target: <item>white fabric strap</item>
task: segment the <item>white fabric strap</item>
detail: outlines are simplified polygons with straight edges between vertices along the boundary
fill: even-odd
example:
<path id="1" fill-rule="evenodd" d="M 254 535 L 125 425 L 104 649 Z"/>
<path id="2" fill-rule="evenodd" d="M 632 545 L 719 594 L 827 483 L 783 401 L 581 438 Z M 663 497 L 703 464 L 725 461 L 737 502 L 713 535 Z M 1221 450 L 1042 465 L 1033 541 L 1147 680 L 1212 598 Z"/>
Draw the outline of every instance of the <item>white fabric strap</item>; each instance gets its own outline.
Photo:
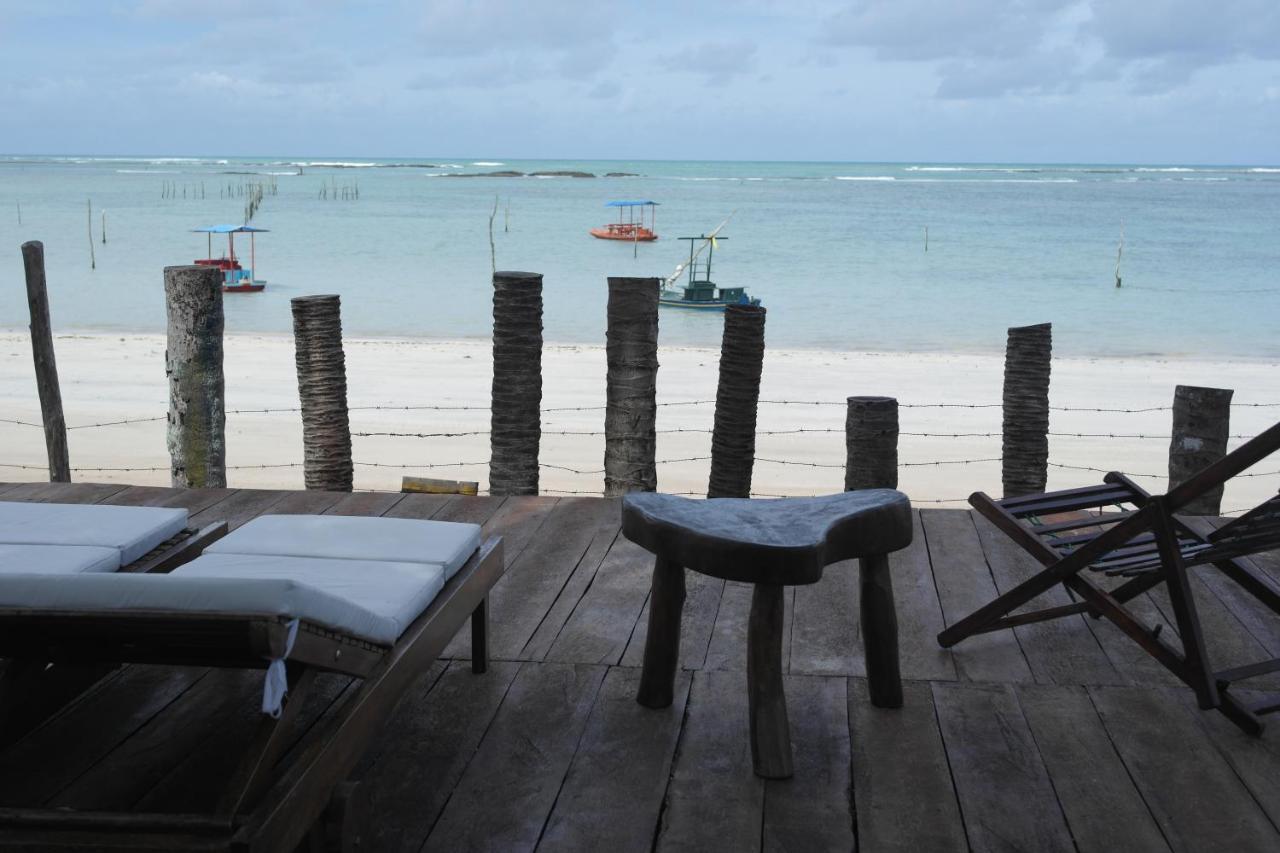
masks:
<path id="1" fill-rule="evenodd" d="M 289 622 L 283 657 L 271 659 L 265 675 L 262 705 L 262 712 L 276 719 L 280 718 L 288 689 L 287 672 L 285 660 L 291 652 L 295 642 L 299 626 L 299 619 L 294 619 Z"/>

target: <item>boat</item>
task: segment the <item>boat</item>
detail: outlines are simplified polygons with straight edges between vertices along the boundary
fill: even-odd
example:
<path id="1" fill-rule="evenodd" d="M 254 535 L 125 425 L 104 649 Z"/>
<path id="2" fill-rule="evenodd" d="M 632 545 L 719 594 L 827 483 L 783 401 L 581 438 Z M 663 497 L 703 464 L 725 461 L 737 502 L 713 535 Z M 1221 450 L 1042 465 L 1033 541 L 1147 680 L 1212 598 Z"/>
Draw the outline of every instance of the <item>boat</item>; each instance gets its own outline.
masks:
<path id="1" fill-rule="evenodd" d="M 605 206 L 618 208 L 619 221 L 602 227 L 590 229 L 589 234 L 600 239 L 630 242 L 651 242 L 658 239 L 655 229 L 657 202 L 650 200 L 624 200 L 607 202 Z M 649 213 L 647 227 L 645 213 L 646 208 Z"/>
<path id="2" fill-rule="evenodd" d="M 742 287 L 719 287 L 711 278 L 711 264 L 714 251 L 720 240 L 729 239 L 716 236 L 728 219 L 709 234 L 703 234 L 696 237 L 683 237 L 678 239 L 690 241 L 690 256 L 688 261 L 678 266 L 673 274 L 662 282 L 658 304 L 676 308 L 709 311 L 723 311 L 727 306 L 736 304 L 759 305 L 760 299 L 750 297 Z M 676 284 L 685 272 L 687 276 L 684 285 Z M 704 249 L 706 253 L 705 261 L 699 259 Z"/>
<path id="3" fill-rule="evenodd" d="M 266 280 L 255 278 L 256 260 L 255 234 L 270 230 L 247 225 L 214 225 L 200 228 L 192 229 L 192 233 L 206 233 L 208 242 L 207 258 L 194 260 L 195 265 L 216 267 L 223 272 L 223 293 L 247 293 L 260 292 L 265 288 Z M 248 233 L 250 237 L 250 268 L 243 268 L 236 256 L 233 237 L 238 233 Z M 219 258 L 213 257 L 212 246 L 212 234 L 226 234 L 228 238 L 228 250 L 226 256 Z"/>

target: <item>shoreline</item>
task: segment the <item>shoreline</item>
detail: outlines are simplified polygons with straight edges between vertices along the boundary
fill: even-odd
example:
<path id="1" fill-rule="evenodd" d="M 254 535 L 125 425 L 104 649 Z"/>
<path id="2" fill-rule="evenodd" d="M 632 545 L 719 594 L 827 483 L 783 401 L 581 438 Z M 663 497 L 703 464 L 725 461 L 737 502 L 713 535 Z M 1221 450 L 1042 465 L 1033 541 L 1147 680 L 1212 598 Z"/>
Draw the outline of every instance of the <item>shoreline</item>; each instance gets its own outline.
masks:
<path id="1" fill-rule="evenodd" d="M 1257 365 L 1280 366 L 1280 356 L 1259 356 L 1153 352 L 1132 354 L 1053 355 L 1053 362 L 1101 362 L 1174 363 L 1229 365 Z M 786 354 L 816 356 L 855 356 L 873 358 L 930 357 L 996 358 L 1003 360 L 1004 348 L 948 349 L 944 348 L 916 350 L 806 348 L 799 346 L 767 346 L 766 354 Z M 453 344 L 472 346 L 491 343 L 490 334 L 458 337 L 361 334 L 343 335 L 344 346 L 351 344 Z M 123 330 L 85 327 L 53 331 L 54 341 L 63 340 L 132 337 L 165 339 L 165 331 Z M 293 341 L 292 331 L 226 331 L 224 339 L 238 338 Z M 707 352 L 719 357 L 720 343 L 702 345 L 681 343 L 664 344 L 659 340 L 660 350 Z M 576 349 L 604 347 L 603 341 L 543 341 L 544 349 Z M 25 337 L 29 332 L 25 327 L 0 327 L 0 341 L 16 335 Z"/>
<path id="2" fill-rule="evenodd" d="M 901 400 L 900 486 L 919 506 L 958 506 L 975 489 L 999 493 L 1003 354 L 881 353 L 768 349 L 765 360 L 758 431 L 757 446 L 753 491 L 763 496 L 837 492 L 843 485 L 845 397 L 879 393 Z M 487 481 L 491 343 L 481 340 L 352 337 L 344 340 L 357 489 L 398 489 L 401 474 Z M 1169 438 L 1169 408 L 1176 383 L 1234 388 L 1236 403 L 1280 404 L 1280 374 L 1274 362 L 1163 358 L 1063 358 L 1053 359 L 1049 488 L 1062 488 L 1098 482 L 1102 474 L 1080 468 L 1130 471 L 1154 491 L 1164 491 Z M 54 336 L 75 480 L 168 485 L 168 462 L 164 436 L 168 395 L 162 334 L 62 332 Z M 228 482 L 237 487 L 302 488 L 301 437 L 292 336 L 284 333 L 229 333 L 225 339 Z M 543 350 L 542 490 L 547 494 L 601 492 L 603 437 L 575 434 L 603 430 L 605 395 L 604 344 L 548 343 Z M 659 430 L 658 442 L 659 489 L 671 492 L 705 492 L 719 354 L 718 347 L 659 346 Z M 0 412 L 4 418 L 38 423 L 40 416 L 27 331 L 0 331 Z M 0 423 L 0 481 L 45 479 L 43 433 L 37 428 Z M 1223 502 L 1224 511 L 1248 507 L 1275 492 L 1271 477 L 1233 482 Z M 1231 434 L 1254 434 L 1280 418 L 1280 406 L 1233 409 Z M 1156 410 L 1126 414 L 1073 409 L 1151 408 Z M 83 426 L 132 418 L 154 420 L 97 428 Z M 357 434 L 386 432 L 429 433 L 429 438 Z"/>

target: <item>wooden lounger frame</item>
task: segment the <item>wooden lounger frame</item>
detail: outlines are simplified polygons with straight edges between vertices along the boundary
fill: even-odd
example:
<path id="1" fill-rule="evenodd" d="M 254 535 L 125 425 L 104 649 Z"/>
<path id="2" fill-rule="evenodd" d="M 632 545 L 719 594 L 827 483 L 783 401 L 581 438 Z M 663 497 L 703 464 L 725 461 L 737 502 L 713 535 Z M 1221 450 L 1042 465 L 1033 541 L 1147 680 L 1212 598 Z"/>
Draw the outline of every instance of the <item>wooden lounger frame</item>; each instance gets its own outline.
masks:
<path id="1" fill-rule="evenodd" d="M 1195 691 L 1200 708 L 1219 710 L 1244 731 L 1257 735 L 1264 729 L 1259 715 L 1280 711 L 1280 704 L 1269 702 L 1250 707 L 1228 689 L 1235 682 L 1280 670 L 1280 657 L 1215 672 L 1211 666 L 1186 570 L 1195 565 L 1212 565 L 1275 613 L 1280 615 L 1280 588 L 1240 558 L 1280 547 L 1280 494 L 1206 536 L 1196 532 L 1175 514 L 1196 497 L 1224 483 L 1280 448 L 1280 424 L 1275 425 L 1163 495 L 1151 495 L 1118 471 L 1106 474 L 1103 485 L 995 500 L 980 492 L 971 495 L 970 504 L 1046 568 L 937 635 L 939 644 L 947 648 L 970 636 L 1076 614 L 1106 618 Z M 1182 648 L 1182 652 L 1160 637 L 1160 628 L 1146 625 L 1124 604 L 1163 583 L 1166 587 Z M 1014 611 L 1060 582 L 1077 601 L 1071 604 L 1020 613 Z M 1040 523 L 1043 516 L 1102 509 L 1128 504 L 1133 510 Z M 1109 589 L 1082 575 L 1085 569 L 1127 579 Z"/>
<path id="2" fill-rule="evenodd" d="M 264 715 L 214 814 L 160 814 L 68 811 L 57 809 L 0 809 L 0 842 L 24 849 L 101 849 L 108 838 L 112 849 L 292 851 L 317 823 L 336 787 L 348 776 L 410 683 L 436 659 L 469 618 L 472 627 L 472 671 L 482 673 L 488 668 L 487 595 L 504 571 L 502 540 L 498 536 L 485 541 L 392 647 L 378 646 L 302 622 L 286 664 L 290 692 L 279 720 Z M 43 653 L 57 660 L 125 662 L 263 669 L 271 658 L 284 658 L 289 620 L 242 613 L 120 612 L 93 614 L 0 608 L 0 654 L 31 656 Z M 291 725 L 318 672 L 336 672 L 362 679 L 357 689 L 295 744 L 288 767 L 277 768 Z"/>
<path id="3" fill-rule="evenodd" d="M 114 668 L 113 663 L 95 663 L 79 665 L 51 666 L 49 659 L 24 657 L 0 660 L 0 748 L 14 742 Z M 200 555 L 206 547 L 227 534 L 228 526 L 224 520 L 198 528 L 186 528 L 133 562 L 120 568 L 117 572 L 140 573 L 167 573 Z M 10 656 L 0 653 L 0 658 Z"/>

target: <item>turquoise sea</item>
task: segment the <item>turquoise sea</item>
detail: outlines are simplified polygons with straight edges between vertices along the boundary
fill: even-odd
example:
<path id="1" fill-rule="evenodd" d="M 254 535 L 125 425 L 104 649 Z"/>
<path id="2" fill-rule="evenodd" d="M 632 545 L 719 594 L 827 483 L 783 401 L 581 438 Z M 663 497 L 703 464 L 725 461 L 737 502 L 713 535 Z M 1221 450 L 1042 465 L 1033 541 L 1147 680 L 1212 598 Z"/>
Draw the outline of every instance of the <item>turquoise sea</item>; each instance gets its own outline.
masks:
<path id="1" fill-rule="evenodd" d="M 32 238 L 45 242 L 55 328 L 160 331 L 164 323 L 162 267 L 205 256 L 206 238 L 190 228 L 243 221 L 246 182 L 269 186 L 252 224 L 271 230 L 257 241 L 258 276 L 269 280 L 265 294 L 227 296 L 228 331 L 288 331 L 290 296 L 340 292 L 348 335 L 482 338 L 490 333 L 489 217 L 497 200 L 494 234 L 497 267 L 544 273 L 545 335 L 548 341 L 602 343 L 608 275 L 667 276 L 687 256 L 687 244 L 674 238 L 706 232 L 733 213 L 715 256 L 714 278 L 723 285 L 744 285 L 768 307 L 768 343 L 774 347 L 904 351 L 1002 351 L 1006 326 L 1051 320 L 1058 354 L 1280 358 L 1280 168 L 1263 166 L 591 161 L 526 161 L 501 158 L 125 157 L 11 155 L 0 157 L 0 327 L 22 327 L 27 321 L 19 244 Z M 608 199 L 658 200 L 657 243 L 635 246 L 592 239 L 586 231 L 611 219 Z M 720 328 L 718 317 L 663 309 L 660 336 L 667 343 L 716 345 Z M 499 170 L 589 172 L 601 177 L 449 177 Z M 1117 250 L 1123 228 L 1122 289 L 1114 287 Z M 88 202 L 92 200 L 95 269 L 90 269 Z M 236 246 L 247 262 L 247 239 Z"/>

